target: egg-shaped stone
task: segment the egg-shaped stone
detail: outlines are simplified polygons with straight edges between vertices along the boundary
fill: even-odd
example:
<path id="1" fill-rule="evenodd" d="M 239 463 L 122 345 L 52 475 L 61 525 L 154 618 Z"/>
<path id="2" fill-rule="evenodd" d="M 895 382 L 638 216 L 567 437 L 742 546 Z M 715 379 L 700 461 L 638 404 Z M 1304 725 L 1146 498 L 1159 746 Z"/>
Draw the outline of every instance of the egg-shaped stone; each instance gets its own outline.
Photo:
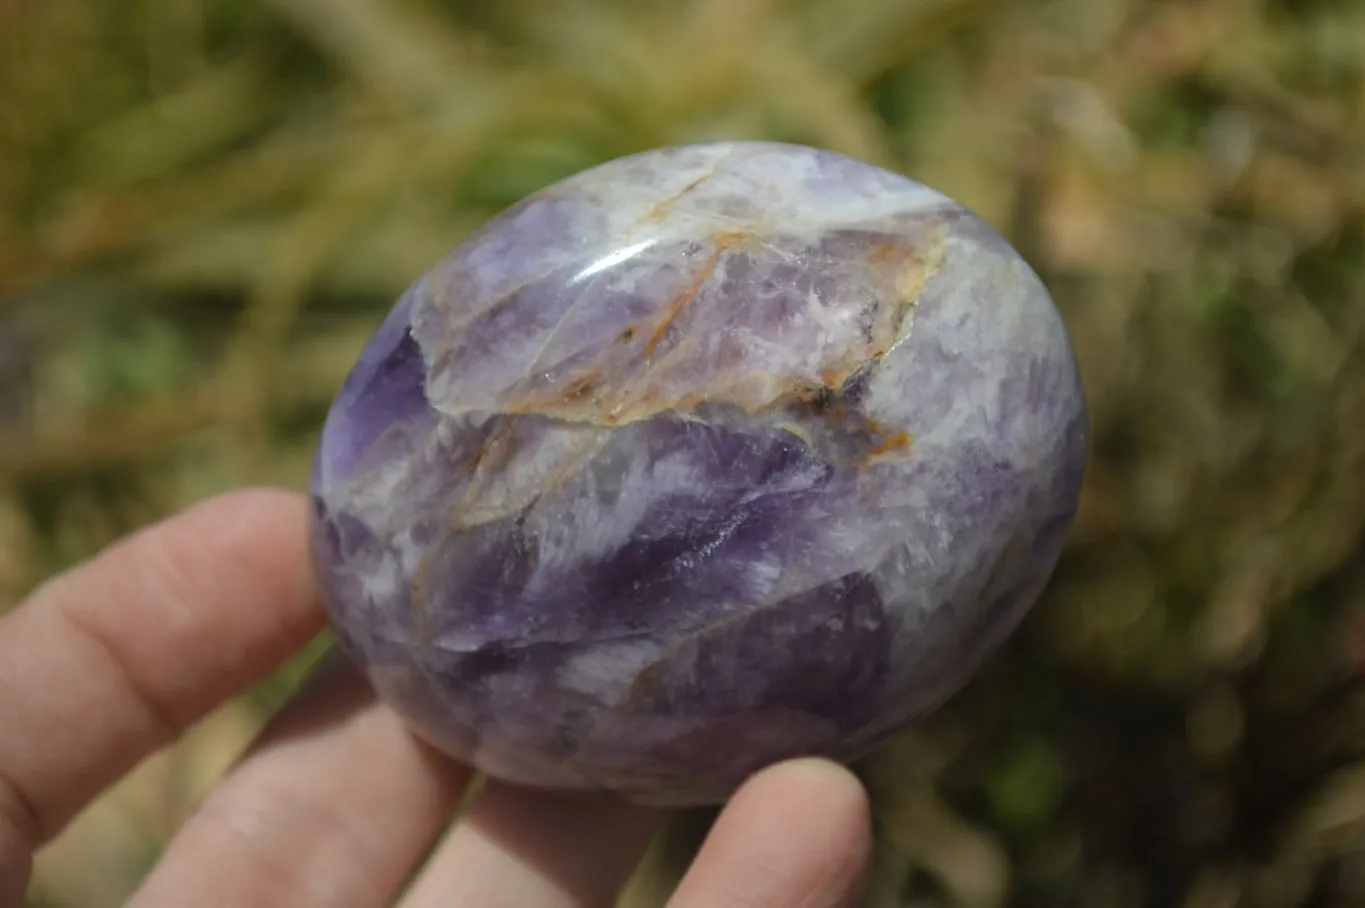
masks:
<path id="1" fill-rule="evenodd" d="M 774 143 L 736 142 L 660 149 L 603 164 L 534 194 L 475 231 L 403 295 L 361 354 L 326 418 L 312 484 L 314 558 L 324 600 L 342 645 L 422 738 L 495 777 L 532 786 L 617 792 L 637 802 L 676 805 L 722 800 L 751 772 L 788 756 L 816 754 L 850 761 L 946 700 L 1014 629 L 1053 572 L 1077 504 L 1088 436 L 1084 398 L 1066 328 L 1039 277 L 992 228 L 953 200 L 906 177 L 829 151 Z"/>

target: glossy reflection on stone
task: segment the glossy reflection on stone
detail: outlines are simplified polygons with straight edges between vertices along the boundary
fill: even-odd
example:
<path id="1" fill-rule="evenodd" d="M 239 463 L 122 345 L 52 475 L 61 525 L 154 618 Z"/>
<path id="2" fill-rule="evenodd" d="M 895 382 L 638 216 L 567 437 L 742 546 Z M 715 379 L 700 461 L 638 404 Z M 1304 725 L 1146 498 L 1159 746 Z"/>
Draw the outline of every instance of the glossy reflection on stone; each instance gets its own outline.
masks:
<path id="1" fill-rule="evenodd" d="M 641 802 L 679 804 L 717 801 L 756 768 L 791 755 L 817 753 L 850 760 L 946 699 L 1010 632 L 1041 591 L 1058 558 L 1078 497 L 1087 440 L 1083 397 L 1066 332 L 1040 280 L 996 233 L 955 202 L 908 179 L 832 153 L 765 142 L 669 148 L 618 160 L 541 191 L 490 222 L 420 280 L 380 326 L 339 394 L 325 425 L 314 476 L 313 551 L 327 606 L 344 645 L 421 735 L 491 774 L 530 785 L 618 791 Z"/>

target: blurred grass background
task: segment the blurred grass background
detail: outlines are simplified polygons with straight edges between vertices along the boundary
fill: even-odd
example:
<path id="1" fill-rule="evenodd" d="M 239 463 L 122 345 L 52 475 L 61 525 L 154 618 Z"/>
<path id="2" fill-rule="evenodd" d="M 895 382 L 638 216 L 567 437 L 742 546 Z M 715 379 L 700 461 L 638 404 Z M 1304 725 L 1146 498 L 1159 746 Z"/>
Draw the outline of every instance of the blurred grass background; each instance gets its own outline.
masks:
<path id="1" fill-rule="evenodd" d="M 690 2 L 278 0 L 0 0 L 0 603 L 140 524 L 221 490 L 259 481 L 303 486 L 321 416 L 360 345 L 399 291 L 473 227 L 539 186 L 606 159 L 664 143 L 759 136 L 826 146 L 901 170 L 960 199 L 1005 231 L 1054 289 L 1077 344 L 1094 413 L 1095 452 L 1072 545 L 1046 599 L 1006 652 L 950 707 L 861 766 L 875 796 L 881 842 L 868 906 L 1058 906 L 1210 908 L 1365 905 L 1365 337 L 1365 5 L 1353 3 L 1228 0 L 694 0 Z M 201 795 L 297 678 L 303 659 L 140 770 L 79 820 L 39 861 L 32 908 L 118 905 Z M 680 818 L 627 900 L 651 906 L 705 818 Z"/>

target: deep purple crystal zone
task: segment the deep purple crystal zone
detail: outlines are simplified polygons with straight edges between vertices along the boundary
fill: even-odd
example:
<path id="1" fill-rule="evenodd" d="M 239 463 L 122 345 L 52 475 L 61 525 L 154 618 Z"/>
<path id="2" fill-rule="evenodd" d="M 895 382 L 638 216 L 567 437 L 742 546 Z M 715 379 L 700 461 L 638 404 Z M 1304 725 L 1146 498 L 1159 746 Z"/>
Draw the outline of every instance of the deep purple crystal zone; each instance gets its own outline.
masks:
<path id="1" fill-rule="evenodd" d="M 314 555 L 326 601 L 342 643 L 423 736 L 494 775 L 525 784 L 620 791 L 641 801 L 694 804 L 723 798 L 749 772 L 782 757 L 813 752 L 849 760 L 951 695 L 1015 625 L 1051 574 L 1076 505 L 1085 451 L 1085 409 L 1066 336 L 1043 288 L 1003 241 L 955 204 L 899 177 L 811 149 L 755 144 L 665 150 L 602 168 L 534 197 L 486 226 L 407 294 L 367 346 L 328 417 L 314 481 Z M 737 200 L 752 202 L 759 173 L 796 201 L 786 220 L 736 224 Z M 631 208 L 658 236 L 636 241 L 602 213 Z"/>

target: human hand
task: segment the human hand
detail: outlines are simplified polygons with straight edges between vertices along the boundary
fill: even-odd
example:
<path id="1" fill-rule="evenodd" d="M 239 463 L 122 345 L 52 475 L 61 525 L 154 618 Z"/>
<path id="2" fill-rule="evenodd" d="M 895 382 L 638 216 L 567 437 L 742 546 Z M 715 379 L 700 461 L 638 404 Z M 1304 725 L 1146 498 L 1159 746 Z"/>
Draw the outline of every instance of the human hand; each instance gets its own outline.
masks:
<path id="1" fill-rule="evenodd" d="M 472 774 L 415 739 L 348 665 L 336 658 L 323 666 L 272 722 L 182 829 L 130 903 L 137 908 L 221 905 L 365 908 L 391 904 L 405 886 L 401 907 L 452 906 L 551 908 L 611 905 L 659 821 L 655 811 L 594 797 L 536 792 L 491 781 L 433 851 Z M 220 497 L 132 536 L 90 562 L 48 583 L 0 623 L 0 908 L 18 908 L 23 898 L 34 850 L 57 834 L 82 807 L 154 750 L 169 743 L 221 701 L 241 693 L 312 639 L 325 624 L 307 559 L 304 499 L 282 491 L 248 491 Z M 824 761 L 798 760 L 757 773 L 728 803 L 669 904 L 673 908 L 849 908 L 857 903 L 870 848 L 867 798 L 849 771 Z"/>

